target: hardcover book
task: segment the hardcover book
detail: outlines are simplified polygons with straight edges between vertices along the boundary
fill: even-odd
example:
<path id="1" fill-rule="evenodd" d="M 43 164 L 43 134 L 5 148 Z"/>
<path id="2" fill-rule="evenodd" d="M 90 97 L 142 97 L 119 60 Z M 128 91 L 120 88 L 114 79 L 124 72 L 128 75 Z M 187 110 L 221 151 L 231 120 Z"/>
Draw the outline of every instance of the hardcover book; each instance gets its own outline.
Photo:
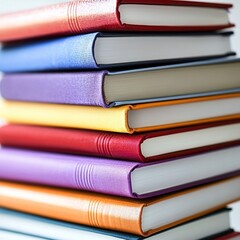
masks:
<path id="1" fill-rule="evenodd" d="M 20 240 L 47 240 L 46 238 L 42 238 L 35 236 L 27 235 L 23 234 L 10 231 L 2 230 L 0 228 L 0 239 L 9 240 L 17 240 L 15 239 Z"/>
<path id="2" fill-rule="evenodd" d="M 179 127 L 204 123 L 234 119 L 239 119 L 240 115 L 240 93 L 229 94 L 205 97 L 162 102 L 150 103 L 133 105 L 129 105 L 106 109 L 101 107 L 79 106 L 51 104 L 3 101 L 0 105 L 0 116 L 6 120 L 15 123 L 20 123 L 60 127 L 81 128 L 86 129 L 129 133 L 154 130 L 175 127 Z"/>
<path id="3" fill-rule="evenodd" d="M 128 33 L 123 34 L 115 33 L 96 33 L 46 40 L 38 42 L 26 43 L 16 45 L 11 44 L 1 48 L 0 55 L 0 70 L 4 72 L 17 72 L 36 71 L 59 70 L 91 69 L 130 66 L 153 65 L 157 65 L 161 63 L 178 62 L 197 60 L 208 58 L 220 57 L 235 54 L 231 51 L 230 40 L 231 32 L 219 33 L 175 34 L 140 33 L 136 34 Z"/>
<path id="4" fill-rule="evenodd" d="M 90 155 L 101 157 L 122 159 L 127 160 L 141 162 L 149 162 L 176 157 L 229 147 L 240 144 L 240 138 L 239 134 L 240 124 L 240 119 L 235 119 L 237 120 L 217 122 L 192 126 L 142 133 L 136 133 L 131 135 L 126 134 L 78 129 L 55 128 L 36 126 L 12 124 L 5 125 L 0 128 L 0 144 L 4 146 L 17 147 L 55 152 Z"/>
<path id="5" fill-rule="evenodd" d="M 30 9 L 32 9 L 44 6 L 60 3 L 69 1 L 67 0 L 33 0 L 35 1 L 29 0 L 0 0 L 0 6 L 1 6 L 0 10 L 0 14 L 17 12 L 20 11 Z"/>
<path id="6" fill-rule="evenodd" d="M 0 229 L 31 235 L 42 237 L 49 239 L 68 240 L 77 240 L 81 239 L 88 240 L 106 240 L 115 239 L 136 240 L 140 240 L 144 239 L 149 240 L 157 240 L 155 239 L 167 240 L 186 239 L 184 240 L 197 239 L 202 239 L 213 235 L 227 233 L 231 232 L 230 225 L 230 213 L 229 209 L 224 209 L 193 220 L 180 225 L 158 233 L 146 238 L 140 236 L 113 231 L 110 231 L 86 226 L 63 222 L 32 215 L 4 209 L 0 209 Z M 41 230 L 45 228 L 45 232 Z"/>
<path id="7" fill-rule="evenodd" d="M 160 197 L 141 200 L 135 200 L 127 198 L 113 197 L 106 195 L 62 189 L 51 188 L 0 181 L 0 203 L 2 207 L 43 216 L 80 224 L 112 230 L 125 232 L 143 236 L 147 236 L 196 218 L 215 211 L 224 207 L 228 204 L 239 199 L 240 199 L 239 184 L 240 186 L 240 177 L 236 177 L 225 180 L 180 192 Z M 171 207 L 174 206 L 174 215 Z"/>
<path id="8" fill-rule="evenodd" d="M 67 155 L 16 149 L 6 148 L 0 149 L 0 178 L 5 180 L 26 182 L 45 185 L 78 189 L 135 198 L 143 198 L 167 193 L 208 182 L 214 181 L 228 177 L 240 174 L 240 146 L 204 153 L 197 155 L 146 164 L 100 158 Z"/>
<path id="9" fill-rule="evenodd" d="M 148 102 L 162 101 L 212 95 L 234 92 L 240 92 L 240 83 L 239 79 L 240 71 L 240 58 L 234 58 L 232 59 L 212 60 L 194 63 L 189 63 L 142 69 L 125 71 L 111 71 L 101 70 L 88 72 L 56 73 L 15 73 L 3 75 L 0 85 L 1 89 L 1 95 L 9 100 L 55 103 L 65 104 L 90 105 L 109 107 L 127 104 L 132 104 Z M 12 61 L 17 57 L 13 56 L 9 61 Z M 8 67 L 13 66 L 12 62 Z"/>
<path id="10" fill-rule="evenodd" d="M 229 4 L 207 3 L 202 3 L 193 1 L 159 0 L 121 0 L 90 1 L 82 0 L 80 1 L 71 1 L 54 5 L 4 15 L 0 16 L 0 41 L 11 41 L 20 39 L 54 35 L 70 35 L 74 34 L 98 31 L 184 31 L 208 31 L 217 30 L 234 26 L 229 23 L 228 14 L 228 9 L 232 6 Z"/>

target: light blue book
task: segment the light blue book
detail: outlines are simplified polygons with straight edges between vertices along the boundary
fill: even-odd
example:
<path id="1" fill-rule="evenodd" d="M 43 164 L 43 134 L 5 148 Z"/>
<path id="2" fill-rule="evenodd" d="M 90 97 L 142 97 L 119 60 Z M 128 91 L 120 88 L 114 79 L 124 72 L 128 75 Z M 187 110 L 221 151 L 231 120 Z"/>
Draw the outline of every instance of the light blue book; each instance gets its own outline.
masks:
<path id="1" fill-rule="evenodd" d="M 43 238 L 37 237 L 35 236 L 27 235 L 15 232 L 14 232 L 3 230 L 0 229 L 0 239 L 3 240 L 50 240 L 46 238 Z"/>

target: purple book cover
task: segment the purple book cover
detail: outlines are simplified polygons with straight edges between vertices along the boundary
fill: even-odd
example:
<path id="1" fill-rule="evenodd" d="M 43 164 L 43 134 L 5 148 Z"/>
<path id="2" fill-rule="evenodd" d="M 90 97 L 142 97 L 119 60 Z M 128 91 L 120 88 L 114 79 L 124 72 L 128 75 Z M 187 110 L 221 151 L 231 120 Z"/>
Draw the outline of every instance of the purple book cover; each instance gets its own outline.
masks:
<path id="1" fill-rule="evenodd" d="M 107 105 L 104 98 L 103 90 L 104 78 L 108 71 L 96 71 L 94 72 L 87 72 L 65 73 L 33 73 L 13 74 L 9 74 L 3 75 L 0 87 L 1 87 L 1 94 L 5 99 L 11 100 L 52 103 L 71 104 L 92 105 L 106 107 Z"/>
<path id="2" fill-rule="evenodd" d="M 132 192 L 131 175 L 134 170 L 145 166 L 156 165 L 172 162 L 177 164 L 181 163 L 181 159 L 185 159 L 196 167 L 196 160 L 194 164 L 194 155 L 186 158 L 173 159 L 151 163 L 140 163 L 91 157 L 83 156 L 77 156 L 61 154 L 24 150 L 9 148 L 0 148 L 0 179 L 25 182 L 60 187 L 72 188 L 109 194 L 134 198 L 142 198 L 159 195 L 213 181 L 240 174 L 240 164 L 239 160 L 240 154 L 240 146 L 198 155 L 206 159 L 217 152 L 216 156 L 220 163 L 227 164 L 233 166 L 227 166 L 225 171 L 196 181 L 182 184 L 172 187 L 146 193 L 140 194 Z M 228 155 L 238 157 L 233 164 L 228 164 L 228 159 L 221 159 L 222 154 L 226 157 L 226 150 Z M 183 171 L 182 176 L 187 175 Z M 164 176 L 161 181 L 165 181 Z M 171 174 L 174 179 L 175 175 Z M 161 179 L 161 171 L 159 176 Z"/>
<path id="3" fill-rule="evenodd" d="M 120 75 L 150 71 L 181 68 L 186 68 L 186 72 L 190 66 L 212 65 L 216 64 L 240 62 L 240 58 L 232 58 L 234 59 L 211 60 L 194 63 L 186 63 L 148 68 L 119 71 L 107 71 L 103 70 L 80 72 L 68 72 L 58 73 L 54 72 L 50 73 L 12 73 L 3 75 L 2 81 L 0 83 L 1 95 L 8 100 L 21 101 L 40 102 L 66 104 L 87 105 L 107 107 L 130 104 L 134 104 L 159 101 L 174 100 L 186 98 L 200 97 L 221 94 L 240 92 L 240 88 L 233 88 L 225 89 L 219 88 L 214 91 L 189 93 L 179 95 L 161 96 L 153 98 L 143 98 L 128 100 L 109 102 L 106 100 L 104 86 L 105 76 Z"/>

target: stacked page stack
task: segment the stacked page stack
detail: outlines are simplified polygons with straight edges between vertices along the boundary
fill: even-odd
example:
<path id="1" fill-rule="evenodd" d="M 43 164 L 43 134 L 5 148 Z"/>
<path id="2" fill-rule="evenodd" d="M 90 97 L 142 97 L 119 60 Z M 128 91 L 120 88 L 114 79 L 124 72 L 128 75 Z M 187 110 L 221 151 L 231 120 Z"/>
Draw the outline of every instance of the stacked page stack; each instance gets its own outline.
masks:
<path id="1" fill-rule="evenodd" d="M 231 31 L 218 32 L 234 26 L 228 20 L 228 11 L 232 6 L 227 4 L 187 1 L 132 0 L 78 1 L 49 0 L 29 2 L 13 7 L 3 1 L 4 7 L 0 16 L 0 70 L 3 74 L 0 84 L 0 89 L 3 99 L 0 104 L 0 117 L 7 122 L 0 130 L 0 206 L 0 238 L 13 239 L 99 239 L 168 239 L 234 239 L 240 236 L 230 227 L 228 204 L 240 199 L 240 59 L 235 57 L 230 43 Z"/>

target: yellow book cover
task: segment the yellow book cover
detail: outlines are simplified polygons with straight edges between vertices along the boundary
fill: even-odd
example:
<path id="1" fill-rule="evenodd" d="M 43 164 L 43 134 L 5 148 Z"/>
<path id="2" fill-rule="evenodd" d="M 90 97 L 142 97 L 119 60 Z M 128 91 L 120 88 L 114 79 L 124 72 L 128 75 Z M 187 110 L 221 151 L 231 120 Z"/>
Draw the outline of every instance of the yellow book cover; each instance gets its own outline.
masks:
<path id="1" fill-rule="evenodd" d="M 62 127 L 77 128 L 97 130 L 128 133 L 139 132 L 177 127 L 209 122 L 240 118 L 240 93 L 215 96 L 160 102 L 132 105 L 128 105 L 110 108 L 105 108 L 93 106 L 83 106 L 39 103 L 24 102 L 4 101 L 0 103 L 0 117 L 12 123 L 18 123 Z"/>

